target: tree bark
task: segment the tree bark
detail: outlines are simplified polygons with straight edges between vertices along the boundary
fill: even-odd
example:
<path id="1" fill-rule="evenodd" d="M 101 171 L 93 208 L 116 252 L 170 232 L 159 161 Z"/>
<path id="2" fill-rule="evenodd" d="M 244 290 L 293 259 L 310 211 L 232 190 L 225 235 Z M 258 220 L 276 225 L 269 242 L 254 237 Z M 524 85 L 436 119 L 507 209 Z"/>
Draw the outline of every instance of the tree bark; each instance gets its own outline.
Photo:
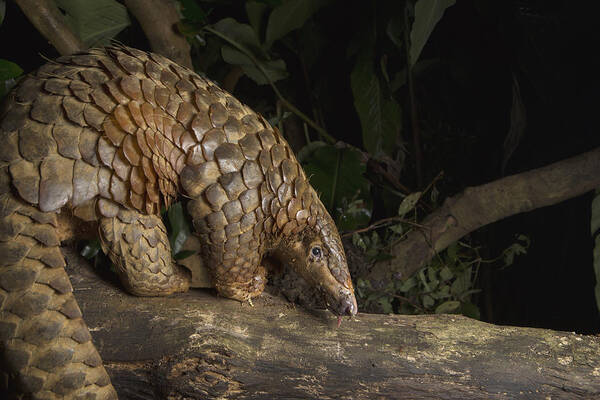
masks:
<path id="1" fill-rule="evenodd" d="M 600 187 L 600 147 L 589 152 L 537 169 L 514 175 L 476 187 L 467 188 L 463 193 L 447 199 L 443 206 L 425 218 L 422 223 L 423 227 L 410 232 L 405 239 L 392 248 L 393 259 L 376 263 L 368 277 L 374 288 L 384 287 L 390 280 L 407 278 L 424 266 L 435 254 L 474 230 L 509 216 L 562 202 Z"/>
<path id="2" fill-rule="evenodd" d="M 65 249 L 76 297 L 121 400 L 128 399 L 363 399 L 548 399 L 590 399 L 600 397 L 600 338 L 540 329 L 495 326 L 455 315 L 408 316 L 360 314 L 337 329 L 335 317 L 325 311 L 307 311 L 264 293 L 253 306 L 217 297 L 210 291 L 193 290 L 188 293 L 165 298 L 139 298 L 125 294 L 109 273 L 102 278 L 72 250 Z"/>
<path id="3" fill-rule="evenodd" d="M 175 26 L 180 20 L 175 4 L 174 0 L 123 0 L 129 10 L 136 18 L 140 24 L 149 41 L 153 51 L 162 55 L 181 65 L 189 68 L 193 68 L 190 54 L 190 46 L 185 37 L 178 33 Z"/>
<path id="4" fill-rule="evenodd" d="M 30 21 L 38 30 L 57 50 L 62 55 L 68 55 L 85 50 L 85 46 L 71 30 L 64 19 L 61 12 L 52 0 L 14 0 Z"/>

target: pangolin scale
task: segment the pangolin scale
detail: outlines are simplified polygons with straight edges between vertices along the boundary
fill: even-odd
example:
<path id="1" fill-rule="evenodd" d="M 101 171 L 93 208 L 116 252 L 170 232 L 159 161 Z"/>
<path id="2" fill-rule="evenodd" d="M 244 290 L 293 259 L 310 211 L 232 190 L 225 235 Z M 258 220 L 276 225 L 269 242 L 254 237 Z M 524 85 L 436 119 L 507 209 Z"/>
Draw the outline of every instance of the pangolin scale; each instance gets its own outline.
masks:
<path id="1" fill-rule="evenodd" d="M 115 265 L 125 289 L 139 296 L 159 296 L 188 290 L 189 275 L 172 261 L 167 233 L 158 213 L 162 206 L 168 207 L 178 196 L 187 199 L 187 209 L 203 246 L 201 252 L 219 294 L 242 301 L 261 294 L 267 279 L 260 260 L 268 253 L 281 259 L 311 283 L 321 289 L 330 309 L 338 315 L 355 314 L 357 309 L 343 248 L 336 228 L 285 140 L 266 120 L 207 79 L 160 56 L 119 45 L 61 58 L 45 65 L 22 80 L 5 101 L 0 120 L 0 348 L 3 372 L 15 397 L 54 399 L 111 399 L 117 397 L 71 291 L 57 232 L 57 215 L 62 211 L 98 225 L 102 246 Z"/>

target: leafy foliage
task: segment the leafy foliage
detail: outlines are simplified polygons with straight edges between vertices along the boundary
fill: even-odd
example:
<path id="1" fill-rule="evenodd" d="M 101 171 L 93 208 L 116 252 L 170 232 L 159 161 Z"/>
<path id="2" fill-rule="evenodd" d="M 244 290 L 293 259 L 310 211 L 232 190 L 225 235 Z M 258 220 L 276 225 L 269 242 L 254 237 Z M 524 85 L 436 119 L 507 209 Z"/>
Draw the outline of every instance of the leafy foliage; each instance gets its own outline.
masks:
<path id="1" fill-rule="evenodd" d="M 4 20 L 5 15 L 6 11 L 6 1 L 4 0 L 0 0 L 0 26 Z"/>
<path id="2" fill-rule="evenodd" d="M 370 154 L 377 156 L 385 151 L 391 156 L 394 152 L 396 143 L 401 127 L 401 112 L 399 104 L 391 97 L 390 93 L 385 93 L 380 82 L 381 78 L 376 72 L 375 65 L 376 61 L 375 50 L 377 35 L 374 12 L 371 7 L 366 6 L 370 11 L 369 15 L 370 21 L 360 35 L 359 49 L 355 64 L 351 74 L 351 85 L 354 98 L 354 104 L 361 122 L 363 145 Z"/>
<path id="3" fill-rule="evenodd" d="M 478 248 L 461 241 L 453 244 L 438 254 L 424 267 L 414 275 L 403 280 L 397 279 L 390 281 L 382 291 L 372 288 L 369 281 L 359 278 L 356 285 L 359 298 L 367 308 L 374 304 L 385 313 L 419 314 L 426 313 L 458 313 L 476 319 L 480 318 L 479 308 L 473 300 L 473 295 L 479 293 L 480 289 L 476 288 L 479 270 L 483 264 L 489 264 L 501 261 L 505 267 L 511 265 L 517 255 L 525 254 L 530 244 L 529 238 L 523 235 L 517 235 L 517 241 L 504 250 L 498 258 L 493 260 L 485 260 L 480 256 Z M 387 225 L 380 225 L 378 230 L 367 233 L 354 233 L 352 237 L 353 243 L 358 247 L 373 261 L 385 260 L 392 257 L 387 254 L 390 244 L 400 240 L 413 229 L 412 221 L 416 220 L 418 202 L 427 200 L 423 193 L 417 192 L 405 196 L 398 208 L 397 217 L 388 219 Z"/>
<path id="4" fill-rule="evenodd" d="M 0 99 L 2 99 L 6 94 L 16 83 L 18 78 L 23 74 L 23 70 L 16 64 L 8 60 L 0 59 Z"/>
<path id="5" fill-rule="evenodd" d="M 420 0 L 416 2 L 414 9 L 414 22 L 411 29 L 410 38 L 411 43 L 410 52 L 410 61 L 411 65 L 416 63 L 420 56 L 422 50 L 433 30 L 443 15 L 447 8 L 455 4 L 456 0 Z"/>
<path id="6" fill-rule="evenodd" d="M 528 249 L 530 245 L 530 240 L 527 236 L 523 235 L 517 235 L 516 242 L 508 247 L 503 251 L 502 256 L 504 262 L 504 266 L 508 267 L 512 265 L 516 256 L 526 254 Z"/>
<path id="7" fill-rule="evenodd" d="M 420 53 L 437 23 L 454 0 L 418 0 L 395 4 L 370 3 L 356 8 L 357 20 L 361 21 L 354 39 L 349 44 L 346 52 L 351 68 L 349 80 L 365 153 L 348 145 L 339 146 L 323 140 L 318 131 L 319 140 L 310 140 L 310 130 L 305 132 L 306 144 L 298 153 L 298 158 L 325 205 L 330 210 L 340 230 L 352 232 L 352 240 L 372 261 L 388 258 L 387 248 L 406 234 L 417 220 L 417 203 L 423 200 L 421 191 L 406 196 L 385 184 L 378 189 L 385 194 L 384 211 L 393 215 L 367 228 L 373 214 L 372 190 L 382 185 L 367 175 L 366 162 L 367 158 L 404 160 L 402 103 L 396 97 L 408 80 L 407 69 L 412 68 L 413 76 L 425 72 L 436 60 L 419 60 Z M 319 28 L 314 16 L 334 3 L 326 1 L 283 0 L 279 1 L 247 1 L 243 11 L 249 23 L 229 17 L 223 18 L 211 25 L 210 12 L 197 9 L 191 17 L 183 0 L 185 23 L 197 26 L 188 35 L 191 42 L 205 46 L 198 51 L 208 59 L 215 44 L 210 42 L 210 35 L 218 36 L 221 60 L 211 58 L 213 65 L 222 63 L 241 67 L 243 74 L 258 85 L 275 84 L 284 88 L 283 95 L 273 86 L 276 95 L 283 102 L 282 96 L 295 95 L 295 91 L 288 91 L 291 73 L 287 68 L 283 50 L 291 50 L 295 57 L 291 62 L 304 61 L 309 68 L 314 65 L 325 44 L 320 41 Z M 398 312 L 458 312 L 477 317 L 477 307 L 471 302 L 477 270 L 482 261 L 476 250 L 464 245 L 450 248 L 413 278 L 403 282 L 392 283 L 384 294 L 370 291 L 365 281 L 358 280 L 358 292 L 366 302 L 378 301 L 384 310 Z M 526 250 L 526 245 L 516 243 L 503 253 L 507 263 Z M 325 92 L 318 86 L 306 88 L 316 97 Z M 437 188 L 433 187 L 430 196 L 434 207 L 437 200 Z M 282 120 L 279 114 L 266 116 L 273 122 Z M 219 8 L 216 3 L 206 2 L 211 11 Z M 290 108 L 291 112 L 305 120 L 305 116 Z"/>
<path id="8" fill-rule="evenodd" d="M 87 47 L 93 47 L 107 44 L 122 30 L 131 24 L 126 9 L 122 4 L 114 0 L 56 0 L 57 6 L 65 12 L 65 19 L 73 31 Z"/>
<path id="9" fill-rule="evenodd" d="M 367 163 L 373 160 L 394 164 L 394 171 L 403 171 L 406 151 L 403 135 L 407 130 L 406 87 L 409 79 L 426 73 L 438 60 L 420 60 L 422 51 L 439 21 L 456 0 L 409 0 L 401 2 L 377 2 L 354 4 L 324 0 L 256 0 L 244 2 L 205 0 L 179 0 L 182 20 L 178 27 L 194 47 L 196 68 L 218 80 L 233 71 L 242 71 L 243 94 L 256 102 L 250 104 L 286 134 L 284 123 L 291 113 L 300 121 L 303 146 L 297 155 L 311 181 L 341 230 L 351 234 L 353 242 L 373 261 L 389 258 L 389 247 L 409 233 L 419 219 L 418 212 L 425 206 L 429 211 L 437 206 L 438 187 L 406 195 L 367 169 Z M 386 312 L 460 313 L 478 318 L 479 312 L 473 300 L 476 290 L 478 270 L 485 261 L 480 256 L 477 248 L 465 243 L 457 243 L 442 252 L 417 274 L 403 281 L 391 282 L 384 292 L 376 292 L 362 278 L 357 281 L 357 291 L 363 302 L 377 304 Z M 69 23 L 87 45 L 104 44 L 130 23 L 125 8 L 115 0 L 57 0 Z M 356 122 L 348 133 L 329 123 L 332 134 L 326 131 L 328 106 L 345 101 L 329 77 L 317 73 L 321 56 L 331 49 L 325 32 L 331 31 L 332 17 L 343 6 L 349 19 L 341 34 L 352 38 L 341 51 L 344 67 L 338 71 L 346 79 L 349 110 Z M 179 202 L 163 214 L 175 260 L 191 254 L 181 249 L 190 234 L 189 218 Z M 515 257 L 526 252 L 529 244 L 527 237 L 519 237 L 501 256 L 504 266 L 511 265 Z M 0 59 L 0 80 L 13 80 L 23 72 Z M 98 259 L 100 246 L 97 241 L 86 245 L 81 254 Z"/>
<path id="10" fill-rule="evenodd" d="M 484 263 L 489 263 L 496 260 L 486 261 L 480 257 L 478 249 L 461 242 L 457 242 L 438 254 L 429 264 L 407 279 L 391 281 L 383 290 L 374 290 L 368 281 L 359 279 L 357 283 L 357 294 L 367 307 L 372 303 L 376 303 L 385 313 L 415 314 L 430 313 L 457 313 L 476 319 L 480 318 L 479 308 L 473 300 L 473 295 L 482 291 L 476 287 L 479 270 Z M 376 235 L 372 234 L 372 239 L 358 239 L 364 241 L 367 255 L 376 255 L 381 258 L 378 240 L 372 240 Z"/>
<path id="11" fill-rule="evenodd" d="M 384 152 L 392 153 L 395 147 L 395 143 L 401 128 L 401 112 L 399 104 L 392 98 L 383 93 L 378 77 L 373 66 L 373 57 L 370 50 L 365 49 L 359 56 L 351 75 L 351 80 L 355 106 L 361 122 L 363 140 L 363 144 L 367 151 L 376 156 Z"/>
<path id="12" fill-rule="evenodd" d="M 102 270 L 109 270 L 116 274 L 116 269 L 108 257 L 108 256 L 103 253 L 100 241 L 99 239 L 93 239 L 85 242 L 79 254 L 86 259 L 92 261 L 95 268 Z"/>
<path id="13" fill-rule="evenodd" d="M 335 146 L 328 145 L 322 142 L 312 142 L 299 153 L 299 158 L 312 185 L 318 189 L 322 201 L 328 209 L 332 211 L 340 230 L 351 230 L 365 224 L 370 220 L 371 212 L 370 183 L 364 176 L 366 167 L 360 159 L 360 154 L 356 149 L 349 147 L 340 148 Z"/>
<path id="14" fill-rule="evenodd" d="M 266 29 L 265 48 L 269 49 L 275 41 L 280 39 L 292 31 L 302 27 L 307 20 L 319 9 L 329 2 L 325 0 L 291 0 L 283 2 L 272 10 L 269 17 Z"/>
<path id="15" fill-rule="evenodd" d="M 236 65 L 240 66 L 246 75 L 260 85 L 278 81 L 288 76 L 284 60 L 271 60 L 261 44 L 254 30 L 250 25 L 240 23 L 231 18 L 225 18 L 216 23 L 213 28 L 232 45 L 224 45 L 221 50 L 224 61 L 232 65 Z"/>
<path id="16" fill-rule="evenodd" d="M 176 258 L 190 234 L 190 229 L 188 221 L 191 219 L 184 212 L 181 202 L 176 202 L 167 210 L 167 217 L 169 236 L 169 241 L 171 246 L 172 252 Z"/>

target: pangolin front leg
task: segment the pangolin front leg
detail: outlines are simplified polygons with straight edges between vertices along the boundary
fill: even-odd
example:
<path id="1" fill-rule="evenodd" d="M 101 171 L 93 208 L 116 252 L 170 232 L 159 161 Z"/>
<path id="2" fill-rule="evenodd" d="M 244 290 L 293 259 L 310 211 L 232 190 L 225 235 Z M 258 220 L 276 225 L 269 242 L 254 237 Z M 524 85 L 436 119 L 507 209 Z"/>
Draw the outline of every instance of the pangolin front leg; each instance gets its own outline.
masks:
<path id="1" fill-rule="evenodd" d="M 124 287 L 132 294 L 139 296 L 163 296 L 178 292 L 188 291 L 190 274 L 183 268 L 175 264 L 171 255 L 171 250 L 166 229 L 159 215 L 145 215 L 137 211 L 120 208 L 115 217 L 102 217 L 99 222 L 99 230 L 103 251 L 108 255 L 115 266 L 120 279 Z"/>

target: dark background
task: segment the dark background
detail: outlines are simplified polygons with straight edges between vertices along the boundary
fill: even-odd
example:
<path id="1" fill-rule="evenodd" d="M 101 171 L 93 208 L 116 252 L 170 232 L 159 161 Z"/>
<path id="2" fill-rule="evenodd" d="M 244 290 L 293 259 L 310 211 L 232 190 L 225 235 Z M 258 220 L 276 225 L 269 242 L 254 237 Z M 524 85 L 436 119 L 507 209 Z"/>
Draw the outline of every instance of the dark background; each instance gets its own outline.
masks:
<path id="1" fill-rule="evenodd" d="M 600 146 L 599 109 L 600 39 L 595 1 L 540 0 L 536 1 L 493 1 L 459 0 L 448 9 L 424 49 L 421 58 L 432 58 L 440 61 L 417 79 L 416 88 L 423 139 L 426 183 L 443 170 L 446 174 L 439 187 L 444 196 L 452 196 L 467 187 L 546 165 Z M 600 333 L 600 319 L 594 296 L 595 279 L 592 262 L 593 241 L 590 229 L 592 193 L 558 205 L 515 216 L 483 228 L 473 235 L 474 242 L 485 245 L 483 256 L 494 258 L 521 233 L 532 239 L 527 255 L 518 257 L 512 266 L 505 268 L 496 266 L 482 267 L 479 286 L 485 290 L 478 298 L 483 320 L 499 324 L 541 327 L 585 333 Z M 312 80 L 327 80 L 326 90 L 321 93 L 327 128 L 339 140 L 360 145 L 360 122 L 354 110 L 349 78 L 352 67 L 346 55 L 348 44 L 360 23 L 362 2 L 349 1 L 346 6 L 325 7 L 315 18 L 328 21 L 322 32 L 328 43 L 309 73 Z M 1 57 L 18 63 L 26 72 L 59 55 L 29 23 L 13 2 L 7 2 L 6 19 L 0 27 Z M 513 76 L 518 79 L 527 116 L 527 130 L 503 170 L 504 140 L 509 129 Z M 258 89 L 243 77 L 235 94 L 252 105 L 253 99 L 273 96 L 268 88 Z M 126 44 L 149 49 L 139 25 L 134 24 L 118 37 Z M 411 188 L 416 187 L 409 131 L 404 131 L 409 153 L 401 181 Z M 211 22 L 229 15 L 243 21 L 239 6 L 233 4 L 215 9 Z M 308 107 L 303 85 L 286 87 L 297 92 L 297 106 Z M 287 62 L 292 77 L 298 65 Z"/>

